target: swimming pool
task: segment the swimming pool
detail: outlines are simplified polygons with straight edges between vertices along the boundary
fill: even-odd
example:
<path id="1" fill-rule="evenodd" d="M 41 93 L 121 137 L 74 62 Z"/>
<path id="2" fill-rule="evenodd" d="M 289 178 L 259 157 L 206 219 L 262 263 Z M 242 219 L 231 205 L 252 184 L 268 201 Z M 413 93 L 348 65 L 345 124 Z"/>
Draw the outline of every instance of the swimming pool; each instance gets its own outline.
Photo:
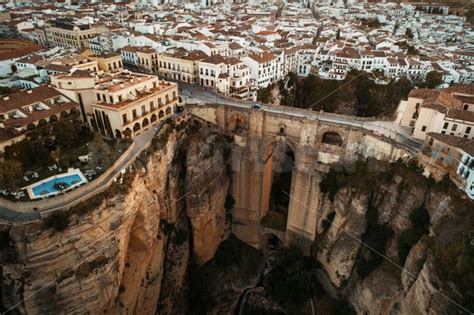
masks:
<path id="1" fill-rule="evenodd" d="M 50 177 L 32 185 L 25 187 L 31 199 L 35 199 L 48 196 L 55 195 L 63 191 L 67 191 L 79 186 L 87 182 L 81 171 L 77 169 L 70 172 Z"/>

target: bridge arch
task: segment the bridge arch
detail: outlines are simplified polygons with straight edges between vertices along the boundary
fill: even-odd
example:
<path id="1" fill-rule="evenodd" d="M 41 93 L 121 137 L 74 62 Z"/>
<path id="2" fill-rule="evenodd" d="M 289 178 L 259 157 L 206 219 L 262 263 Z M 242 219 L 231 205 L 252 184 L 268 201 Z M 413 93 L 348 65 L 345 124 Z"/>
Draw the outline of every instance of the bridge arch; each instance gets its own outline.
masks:
<path id="1" fill-rule="evenodd" d="M 295 163 L 295 145 L 289 140 L 282 141 L 273 139 L 273 141 L 266 142 L 262 151 L 263 173 L 261 185 L 260 210 L 260 222 L 263 227 L 282 232 L 286 230 L 289 206 L 293 170 Z"/>

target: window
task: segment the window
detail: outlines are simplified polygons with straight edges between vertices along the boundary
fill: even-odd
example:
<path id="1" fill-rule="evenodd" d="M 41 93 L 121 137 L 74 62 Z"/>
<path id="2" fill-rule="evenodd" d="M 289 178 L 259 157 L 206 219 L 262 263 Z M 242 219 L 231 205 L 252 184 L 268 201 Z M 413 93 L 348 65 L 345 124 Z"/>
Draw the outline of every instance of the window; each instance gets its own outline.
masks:
<path id="1" fill-rule="evenodd" d="M 426 131 L 427 127 L 428 126 L 422 126 L 421 131 L 424 132 Z"/>
<path id="2" fill-rule="evenodd" d="M 136 109 L 133 109 L 132 111 L 132 115 L 134 119 L 137 118 L 137 114 Z"/>
<path id="3" fill-rule="evenodd" d="M 101 96 L 98 92 L 97 94 L 97 100 L 100 101 L 101 100 Z"/>
<path id="4" fill-rule="evenodd" d="M 452 131 L 456 131 L 457 128 L 457 124 L 453 124 L 452 129 Z"/>
<path id="5" fill-rule="evenodd" d="M 464 104 L 463 109 L 463 110 L 467 111 L 465 110 L 468 110 L 469 106 L 468 104 Z"/>
<path id="6" fill-rule="evenodd" d="M 124 124 L 128 123 L 127 122 L 127 114 L 122 114 L 122 119 Z"/>
<path id="7" fill-rule="evenodd" d="M 443 126 L 443 129 L 447 129 L 449 125 L 448 121 L 447 123 L 446 121 Z"/>
<path id="8" fill-rule="evenodd" d="M 471 127 L 467 127 L 465 133 L 468 134 L 471 132 Z"/>

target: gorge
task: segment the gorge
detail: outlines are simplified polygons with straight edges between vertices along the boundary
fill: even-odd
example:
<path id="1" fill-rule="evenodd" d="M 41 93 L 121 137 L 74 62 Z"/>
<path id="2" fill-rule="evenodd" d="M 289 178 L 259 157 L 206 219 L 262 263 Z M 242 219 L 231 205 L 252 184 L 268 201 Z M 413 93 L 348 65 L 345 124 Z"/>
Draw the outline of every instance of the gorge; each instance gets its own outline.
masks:
<path id="1" fill-rule="evenodd" d="M 24 223 L 1 222 L 1 311 L 16 314 L 58 313 L 147 314 L 173 314 L 292 313 L 296 310 L 302 314 L 349 312 L 376 314 L 461 314 L 473 309 L 474 252 L 472 203 L 446 179 L 437 182 L 422 175 L 422 170 L 409 157 L 409 149 L 353 128 L 344 128 L 301 120 L 293 122 L 257 112 L 244 112 L 197 107 L 178 122 L 169 122 L 123 176 L 107 190 L 64 212 L 54 213 L 42 220 Z M 272 220 L 264 227 L 260 221 L 286 196 L 288 210 L 280 211 L 288 222 L 282 231 Z M 278 193 L 273 189 L 275 180 L 286 179 Z M 289 155 L 294 165 L 280 163 Z M 290 167 L 292 176 L 281 176 Z"/>

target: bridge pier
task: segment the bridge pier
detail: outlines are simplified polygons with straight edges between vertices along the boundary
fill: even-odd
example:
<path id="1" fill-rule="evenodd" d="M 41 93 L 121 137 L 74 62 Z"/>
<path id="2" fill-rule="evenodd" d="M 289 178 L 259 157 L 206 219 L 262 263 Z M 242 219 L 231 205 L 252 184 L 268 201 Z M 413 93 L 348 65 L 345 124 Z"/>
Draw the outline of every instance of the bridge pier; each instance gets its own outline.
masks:
<path id="1" fill-rule="evenodd" d="M 284 246 L 288 247 L 293 246 L 300 248 L 304 253 L 309 254 L 311 246 L 315 239 L 316 233 L 316 228 L 318 221 L 318 211 L 320 196 L 320 192 L 319 185 L 321 176 L 315 172 L 311 172 L 306 169 L 299 169 L 297 165 L 293 171 L 288 214 L 288 218 L 285 236 Z"/>
<path id="2" fill-rule="evenodd" d="M 247 138 L 240 138 L 244 143 L 233 145 L 232 154 L 232 169 L 233 173 L 231 191 L 232 195 L 235 199 L 235 203 L 232 212 L 233 221 L 232 228 L 233 233 L 240 239 L 250 245 L 259 248 L 260 242 L 260 237 L 259 233 L 260 221 L 264 214 L 262 214 L 262 197 L 264 193 L 264 164 L 259 158 L 260 145 L 259 141 Z"/>

